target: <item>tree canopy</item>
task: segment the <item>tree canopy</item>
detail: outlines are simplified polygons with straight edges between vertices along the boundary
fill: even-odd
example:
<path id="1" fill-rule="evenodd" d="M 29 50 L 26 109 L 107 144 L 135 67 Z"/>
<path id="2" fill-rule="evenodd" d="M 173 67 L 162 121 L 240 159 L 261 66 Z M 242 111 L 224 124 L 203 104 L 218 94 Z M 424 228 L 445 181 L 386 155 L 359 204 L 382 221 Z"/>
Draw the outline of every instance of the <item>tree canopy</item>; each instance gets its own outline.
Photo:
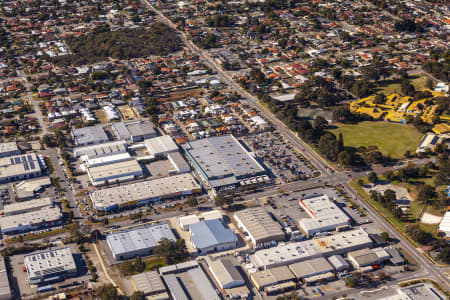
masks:
<path id="1" fill-rule="evenodd" d="M 109 26 L 101 26 L 86 34 L 81 36 L 68 36 L 65 41 L 73 54 L 54 58 L 54 63 L 61 66 L 89 64 L 108 59 L 110 57 L 117 59 L 127 59 L 151 55 L 166 55 L 181 49 L 181 43 L 174 30 L 162 23 L 156 23 L 147 29 L 141 28 L 136 28 L 122 29 L 115 31 L 111 31 Z"/>

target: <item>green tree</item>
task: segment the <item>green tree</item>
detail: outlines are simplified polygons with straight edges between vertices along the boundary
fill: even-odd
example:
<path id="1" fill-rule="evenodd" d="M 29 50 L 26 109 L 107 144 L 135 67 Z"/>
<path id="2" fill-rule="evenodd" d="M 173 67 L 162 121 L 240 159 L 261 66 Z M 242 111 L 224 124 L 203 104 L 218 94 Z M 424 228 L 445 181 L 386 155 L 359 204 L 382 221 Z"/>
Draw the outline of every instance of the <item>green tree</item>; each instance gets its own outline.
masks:
<path id="1" fill-rule="evenodd" d="M 369 182 L 374 183 L 376 183 L 378 180 L 377 174 L 374 172 L 370 172 L 368 176 L 368 178 Z"/>
<path id="2" fill-rule="evenodd" d="M 146 298 L 144 293 L 140 291 L 136 291 L 130 296 L 130 300 L 145 300 Z"/>
<path id="3" fill-rule="evenodd" d="M 384 233 L 383 231 L 380 235 L 382 239 L 383 238 L 385 241 L 389 241 L 390 239 L 389 233 L 388 233 L 384 231 Z"/>
<path id="4" fill-rule="evenodd" d="M 359 286 L 359 279 L 357 275 L 352 275 L 348 277 L 345 282 L 345 285 L 350 288 L 355 288 Z"/>
<path id="5" fill-rule="evenodd" d="M 214 201 L 214 202 L 216 206 L 220 206 L 222 207 L 224 206 L 226 202 L 225 201 L 225 196 L 221 193 L 219 193 L 215 196 Z"/>
<path id="6" fill-rule="evenodd" d="M 105 285 L 101 285 L 97 290 L 97 296 L 102 300 L 118 300 L 119 298 L 119 296 L 116 287 L 115 287 L 111 284 L 103 284 Z"/>

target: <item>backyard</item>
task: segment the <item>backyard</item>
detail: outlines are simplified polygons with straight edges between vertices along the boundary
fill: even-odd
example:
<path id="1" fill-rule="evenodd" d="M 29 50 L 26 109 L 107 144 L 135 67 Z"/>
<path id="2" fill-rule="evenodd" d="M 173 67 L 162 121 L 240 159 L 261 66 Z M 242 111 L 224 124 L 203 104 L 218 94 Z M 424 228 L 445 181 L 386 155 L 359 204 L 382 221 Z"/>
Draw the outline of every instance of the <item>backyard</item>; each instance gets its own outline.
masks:
<path id="1" fill-rule="evenodd" d="M 342 133 L 344 141 L 344 145 L 347 147 L 356 147 L 364 146 L 366 147 L 376 145 L 381 152 L 385 155 L 389 154 L 391 158 L 398 159 L 403 158 L 405 152 L 409 150 L 412 153 L 414 153 L 420 141 L 422 134 L 413 127 L 407 125 L 383 122 L 373 122 L 368 121 L 355 124 L 338 124 L 336 129 L 329 130 L 337 136 Z"/>

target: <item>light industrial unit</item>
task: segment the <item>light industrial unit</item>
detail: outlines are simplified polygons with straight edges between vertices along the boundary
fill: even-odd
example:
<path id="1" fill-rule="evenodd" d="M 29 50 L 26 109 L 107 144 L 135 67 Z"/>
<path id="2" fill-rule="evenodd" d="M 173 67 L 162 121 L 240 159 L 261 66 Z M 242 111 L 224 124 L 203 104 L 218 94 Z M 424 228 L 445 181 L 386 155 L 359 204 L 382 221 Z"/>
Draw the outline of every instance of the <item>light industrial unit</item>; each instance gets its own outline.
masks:
<path id="1" fill-rule="evenodd" d="M 6 142 L 4 143 L 0 143 L 0 158 L 5 157 L 16 155 L 18 155 L 21 153 L 20 150 L 17 145 L 16 142 Z"/>
<path id="2" fill-rule="evenodd" d="M 217 220 L 211 220 L 201 221 L 190 225 L 189 227 L 191 242 L 194 248 L 201 254 L 232 249 L 236 247 L 237 240 L 236 237 L 231 229 L 225 227 L 221 221 L 216 219 Z"/>
<path id="3" fill-rule="evenodd" d="M 307 234 L 312 235 L 319 232 L 330 231 L 334 230 L 338 227 L 348 225 L 352 222 L 350 219 L 336 204 L 331 201 L 327 195 L 323 194 L 316 194 L 303 197 L 298 201 L 311 218 L 304 218 L 299 221 L 299 224 L 302 230 Z"/>
<path id="4" fill-rule="evenodd" d="M 39 209 L 27 212 L 14 215 L 5 216 L 0 218 L 0 225 L 2 234 L 15 234 L 38 229 L 42 228 L 46 228 L 56 226 L 62 224 L 62 213 L 58 207 L 47 206 Z"/>
<path id="5" fill-rule="evenodd" d="M 0 158 L 0 183 L 9 182 L 30 178 L 41 176 L 43 172 L 43 163 L 35 152 L 30 153 Z"/>
<path id="6" fill-rule="evenodd" d="M 70 248 L 68 247 L 44 251 L 24 256 L 24 263 L 29 279 L 30 284 L 43 284 L 53 282 L 61 281 L 68 277 L 73 276 L 77 274 L 77 268 Z"/>
<path id="7" fill-rule="evenodd" d="M 268 243 L 284 240 L 285 236 L 284 232 L 282 230 L 281 226 L 278 222 L 274 221 L 263 207 L 255 207 L 236 212 L 233 216 L 237 223 L 239 228 L 246 232 L 250 241 L 252 242 L 254 246 L 259 246 Z"/>
<path id="8" fill-rule="evenodd" d="M 160 274 L 163 276 L 163 279 L 167 286 L 173 299 L 180 300 L 187 300 L 191 299 L 202 300 L 217 300 L 221 299 L 216 292 L 214 287 L 200 266 L 196 261 L 190 261 L 188 262 L 164 267 L 159 269 Z"/>
<path id="9" fill-rule="evenodd" d="M 199 193 L 201 189 L 199 185 L 190 173 L 186 173 L 167 177 L 135 183 L 97 190 L 90 194 L 94 209 L 98 211 L 107 211 L 118 210 L 127 207 L 146 204 L 184 195 Z"/>
<path id="10" fill-rule="evenodd" d="M 108 137 L 102 125 L 98 125 L 96 126 L 92 126 L 80 128 L 72 129 L 71 134 L 73 139 L 76 146 L 84 146 L 104 143 L 109 141 Z"/>
<path id="11" fill-rule="evenodd" d="M 259 250 L 249 257 L 250 259 L 257 268 L 271 268 L 279 266 L 292 264 L 298 262 L 308 260 L 319 257 L 326 257 L 338 254 L 342 254 L 372 246 L 372 241 L 363 229 L 358 229 L 344 232 L 329 236 L 293 243 L 286 244 L 271 248 Z"/>
<path id="12" fill-rule="evenodd" d="M 139 228 L 136 228 L 111 234 L 106 237 L 106 241 L 115 260 L 123 260 L 132 258 L 136 256 L 145 256 L 150 255 L 161 239 L 166 238 L 174 242 L 176 239 L 168 224 L 162 223 L 164 224 L 156 224 Z"/>
<path id="13" fill-rule="evenodd" d="M 128 160 L 124 161 L 118 162 L 111 164 L 98 166 L 94 167 L 90 167 L 87 169 L 88 175 L 91 181 L 94 186 L 103 185 L 109 183 L 113 183 L 133 180 L 143 175 L 143 171 L 139 163 L 135 160 Z"/>
<path id="14" fill-rule="evenodd" d="M 112 127 L 119 140 L 124 140 L 131 143 L 140 142 L 146 139 L 154 138 L 157 134 L 155 128 L 150 122 L 146 121 L 135 121 L 131 122 L 118 122 L 112 123 Z"/>

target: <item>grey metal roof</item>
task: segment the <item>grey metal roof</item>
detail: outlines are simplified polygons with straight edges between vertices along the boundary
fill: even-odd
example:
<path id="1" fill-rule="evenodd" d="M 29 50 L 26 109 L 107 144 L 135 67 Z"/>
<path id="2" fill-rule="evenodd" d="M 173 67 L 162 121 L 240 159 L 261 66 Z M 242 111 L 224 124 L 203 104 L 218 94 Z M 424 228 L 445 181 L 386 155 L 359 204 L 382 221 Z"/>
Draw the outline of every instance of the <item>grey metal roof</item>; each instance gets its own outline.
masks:
<path id="1" fill-rule="evenodd" d="M 4 258 L 0 256 L 0 299 L 9 299 L 11 296 L 11 292 L 7 271 L 5 264 Z"/>
<path id="2" fill-rule="evenodd" d="M 190 142 L 184 146 L 185 150 L 190 154 L 191 158 L 195 160 L 198 166 L 207 177 L 212 179 L 219 177 L 232 175 L 237 177 L 246 176 L 253 174 L 257 174 L 265 171 L 263 167 L 259 164 L 239 142 L 233 135 L 223 135 L 201 139 Z"/>
<path id="3" fill-rule="evenodd" d="M 128 122 L 130 123 L 118 122 L 112 124 L 112 125 L 116 132 L 120 140 L 129 139 L 133 137 L 148 135 L 156 135 L 156 133 L 155 129 L 151 123 L 149 122 L 143 122 L 137 121 L 139 122 Z"/>
<path id="4" fill-rule="evenodd" d="M 83 147 L 79 147 L 74 149 L 75 156 L 79 156 L 86 155 L 90 159 L 117 154 L 128 152 L 127 151 L 124 141 L 115 141 L 111 142 L 94 145 Z"/>
<path id="5" fill-rule="evenodd" d="M 199 292 L 203 300 L 211 300 L 220 299 L 211 283 L 208 279 L 203 271 L 199 268 L 193 268 L 195 269 L 190 269 L 188 272 L 190 279 L 193 281 L 194 285 Z"/>
<path id="6" fill-rule="evenodd" d="M 208 262 L 209 267 L 214 275 L 217 281 L 223 286 L 228 284 L 232 282 L 243 282 L 244 280 L 242 276 L 237 269 L 237 267 L 228 259 L 224 259 L 212 260 L 208 257 L 209 261 Z"/>
<path id="7" fill-rule="evenodd" d="M 99 125 L 95 126 L 91 126 L 82 128 L 72 129 L 72 135 L 74 139 L 76 145 L 93 144 L 100 143 L 106 141 L 108 141 L 108 137 L 105 132 L 102 125 Z"/>
<path id="8" fill-rule="evenodd" d="M 151 272 L 146 272 L 132 276 L 132 280 L 134 283 L 136 290 L 143 292 L 145 294 L 149 294 L 158 292 L 162 292 L 166 290 L 161 278 L 157 271 L 149 271 Z"/>
<path id="9" fill-rule="evenodd" d="M 163 278 L 170 292 L 173 299 L 176 300 L 190 300 L 188 296 L 185 292 L 178 278 L 173 274 L 167 274 L 169 275 L 164 275 Z"/>
<path id="10" fill-rule="evenodd" d="M 332 271 L 334 270 L 330 263 L 323 257 L 319 257 L 290 265 L 289 267 L 294 274 L 299 278 L 304 278 Z"/>
<path id="11" fill-rule="evenodd" d="M 191 236 L 191 240 L 197 249 L 207 248 L 222 244 L 226 244 L 235 242 L 236 238 L 232 230 L 225 227 L 220 220 L 207 220 L 196 223 L 190 225 Z"/>
<path id="12" fill-rule="evenodd" d="M 167 238 L 170 240 L 175 241 L 176 239 L 174 235 L 168 225 L 169 224 L 158 224 L 134 229 L 111 234 L 106 237 L 106 239 L 111 250 L 116 256 L 134 251 L 145 249 L 151 249 L 155 247 L 162 238 Z"/>
<path id="13" fill-rule="evenodd" d="M 350 268 L 348 262 L 344 260 L 344 258 L 340 255 L 335 255 L 328 257 L 328 260 L 333 267 L 336 271 L 339 271 Z"/>

